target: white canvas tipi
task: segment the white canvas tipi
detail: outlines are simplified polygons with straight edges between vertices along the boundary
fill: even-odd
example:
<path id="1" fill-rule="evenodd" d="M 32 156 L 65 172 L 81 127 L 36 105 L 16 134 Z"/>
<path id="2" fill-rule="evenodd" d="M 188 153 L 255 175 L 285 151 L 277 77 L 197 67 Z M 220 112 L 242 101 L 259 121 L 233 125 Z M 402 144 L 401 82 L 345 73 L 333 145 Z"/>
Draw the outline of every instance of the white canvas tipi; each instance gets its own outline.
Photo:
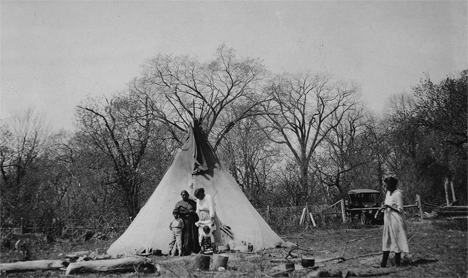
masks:
<path id="1" fill-rule="evenodd" d="M 189 138 L 176 155 L 172 164 L 150 198 L 124 233 L 110 247 L 107 252 L 111 255 L 126 254 L 130 255 L 143 248 L 159 249 L 167 254 L 172 235 L 168 225 L 173 218 L 172 212 L 177 201 L 181 200 L 180 192 L 186 189 L 192 198 L 196 188 L 204 188 L 206 194 L 212 195 L 216 209 L 216 227 L 229 226 L 232 233 L 232 238 L 223 236 L 223 231 L 217 229 L 215 233 L 216 245 L 223 245 L 232 240 L 237 245 L 244 243 L 250 243 L 255 250 L 276 247 L 284 242 L 269 226 L 250 203 L 235 180 L 223 169 L 198 124 L 194 124 L 194 127 L 189 130 Z"/>

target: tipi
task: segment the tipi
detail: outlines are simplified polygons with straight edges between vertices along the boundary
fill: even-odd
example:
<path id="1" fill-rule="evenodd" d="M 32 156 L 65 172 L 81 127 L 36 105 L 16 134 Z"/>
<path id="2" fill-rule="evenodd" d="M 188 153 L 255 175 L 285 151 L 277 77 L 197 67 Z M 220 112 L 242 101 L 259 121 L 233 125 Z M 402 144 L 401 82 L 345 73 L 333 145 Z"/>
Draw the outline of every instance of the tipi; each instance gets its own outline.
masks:
<path id="1" fill-rule="evenodd" d="M 284 242 L 269 226 L 250 203 L 235 180 L 224 170 L 196 120 L 194 126 L 190 128 L 188 139 L 176 155 L 171 165 L 153 194 L 127 229 L 110 247 L 107 252 L 111 255 L 126 254 L 130 255 L 144 248 L 158 249 L 167 253 L 172 236 L 168 227 L 172 217 L 172 211 L 177 201 L 181 199 L 180 194 L 182 190 L 187 190 L 192 198 L 196 188 L 204 188 L 206 193 L 212 195 L 216 209 L 216 227 L 229 226 L 232 238 L 223 235 L 223 231 L 217 229 L 215 233 L 216 245 L 223 245 L 230 241 L 237 245 L 250 243 L 255 250 L 279 246 Z"/>

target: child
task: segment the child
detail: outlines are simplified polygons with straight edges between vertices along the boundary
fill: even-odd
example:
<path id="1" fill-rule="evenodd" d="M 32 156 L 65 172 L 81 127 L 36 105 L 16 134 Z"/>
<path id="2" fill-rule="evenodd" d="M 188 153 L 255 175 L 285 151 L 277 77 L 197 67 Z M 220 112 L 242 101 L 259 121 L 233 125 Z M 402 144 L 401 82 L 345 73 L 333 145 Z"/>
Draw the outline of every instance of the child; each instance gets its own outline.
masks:
<path id="1" fill-rule="evenodd" d="M 169 245 L 169 252 L 171 256 L 174 256 L 178 250 L 178 252 L 179 256 L 182 256 L 182 229 L 184 228 L 184 224 L 182 219 L 181 219 L 179 215 L 179 211 L 176 209 L 174 209 L 173 214 L 174 218 L 170 223 L 169 227 L 173 234 L 173 238 Z"/>
<path id="2" fill-rule="evenodd" d="M 199 242 L 201 247 L 201 251 L 204 253 L 212 253 L 213 251 L 214 236 L 213 235 L 209 226 L 203 226 L 202 231 L 203 231 L 199 236 Z"/>

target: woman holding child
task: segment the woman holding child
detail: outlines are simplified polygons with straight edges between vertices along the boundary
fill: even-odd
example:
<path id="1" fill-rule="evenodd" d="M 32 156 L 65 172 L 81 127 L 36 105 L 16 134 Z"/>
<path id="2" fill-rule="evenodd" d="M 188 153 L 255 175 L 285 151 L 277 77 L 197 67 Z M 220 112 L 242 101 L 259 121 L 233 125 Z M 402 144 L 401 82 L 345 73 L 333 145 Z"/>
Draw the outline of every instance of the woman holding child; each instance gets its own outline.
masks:
<path id="1" fill-rule="evenodd" d="M 184 221 L 184 227 L 182 230 L 182 245 L 183 255 L 190 255 L 192 252 L 197 254 L 200 250 L 200 246 L 198 240 L 198 229 L 194 224 L 199 220 L 196 212 L 197 206 L 195 201 L 189 198 L 189 194 L 185 189 L 181 193 L 182 200 L 178 201 L 174 207 L 179 211 L 180 218 Z"/>
<path id="2" fill-rule="evenodd" d="M 195 190 L 194 194 L 197 199 L 197 204 L 196 211 L 200 220 L 196 224 L 199 228 L 199 243 L 202 247 L 202 251 L 208 251 L 214 244 L 214 239 L 212 235 L 216 228 L 215 221 L 215 207 L 212 196 L 208 194 L 205 194 L 204 188 L 199 188 Z M 209 238 L 209 243 L 205 242 Z"/>

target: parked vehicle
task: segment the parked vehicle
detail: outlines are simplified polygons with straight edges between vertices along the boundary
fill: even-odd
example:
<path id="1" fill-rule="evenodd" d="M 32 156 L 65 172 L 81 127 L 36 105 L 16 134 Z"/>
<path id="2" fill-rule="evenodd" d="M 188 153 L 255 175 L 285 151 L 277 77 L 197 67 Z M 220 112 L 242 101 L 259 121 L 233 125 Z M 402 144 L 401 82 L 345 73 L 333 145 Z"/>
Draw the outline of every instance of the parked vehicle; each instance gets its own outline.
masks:
<path id="1" fill-rule="evenodd" d="M 346 200 L 346 212 L 348 217 L 352 220 L 356 219 L 363 224 L 383 224 L 383 214 L 379 210 L 383 201 L 381 192 L 373 189 L 353 189 L 348 192 L 348 200 Z"/>

